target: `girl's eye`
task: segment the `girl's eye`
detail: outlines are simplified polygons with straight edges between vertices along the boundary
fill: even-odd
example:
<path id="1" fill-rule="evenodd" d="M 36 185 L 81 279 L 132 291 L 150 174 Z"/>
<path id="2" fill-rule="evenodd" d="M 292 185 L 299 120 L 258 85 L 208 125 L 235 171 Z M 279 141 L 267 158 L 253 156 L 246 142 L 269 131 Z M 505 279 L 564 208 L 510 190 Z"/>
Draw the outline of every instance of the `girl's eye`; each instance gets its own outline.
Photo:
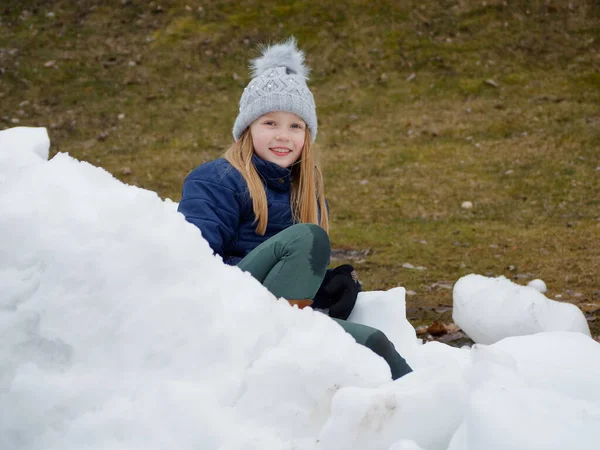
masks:
<path id="1" fill-rule="evenodd" d="M 264 121 L 265 125 L 271 125 L 269 126 L 275 125 L 275 122 L 273 121 L 265 121 L 265 123 Z"/>
<path id="2" fill-rule="evenodd" d="M 303 126 L 300 124 L 292 124 L 292 128 L 303 129 Z"/>

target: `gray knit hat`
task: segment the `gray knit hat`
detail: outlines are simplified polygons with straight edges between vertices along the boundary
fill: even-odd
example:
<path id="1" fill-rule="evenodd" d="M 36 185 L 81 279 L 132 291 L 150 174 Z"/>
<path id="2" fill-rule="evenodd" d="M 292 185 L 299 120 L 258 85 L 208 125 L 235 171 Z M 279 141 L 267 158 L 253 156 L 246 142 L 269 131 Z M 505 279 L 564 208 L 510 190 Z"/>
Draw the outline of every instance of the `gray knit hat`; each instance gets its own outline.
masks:
<path id="1" fill-rule="evenodd" d="M 305 121 L 310 131 L 313 142 L 317 134 L 317 125 L 316 108 L 313 96 L 306 84 L 309 69 L 304 64 L 304 52 L 297 49 L 294 37 L 283 43 L 265 47 L 262 52 L 262 56 L 253 60 L 251 64 L 251 74 L 253 78 L 245 89 L 240 100 L 239 111 L 233 129 L 233 137 L 237 143 L 244 130 L 249 126 L 259 117 L 272 111 L 284 111 L 296 114 Z"/>

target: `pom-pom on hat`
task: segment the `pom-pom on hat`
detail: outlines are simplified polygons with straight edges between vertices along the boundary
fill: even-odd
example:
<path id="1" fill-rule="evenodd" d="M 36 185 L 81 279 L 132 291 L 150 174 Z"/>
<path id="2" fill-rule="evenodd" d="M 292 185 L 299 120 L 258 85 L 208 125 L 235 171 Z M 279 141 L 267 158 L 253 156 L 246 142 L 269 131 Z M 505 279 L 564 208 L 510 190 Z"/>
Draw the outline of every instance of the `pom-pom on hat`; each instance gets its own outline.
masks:
<path id="1" fill-rule="evenodd" d="M 304 53 L 296 48 L 296 40 L 292 37 L 283 43 L 263 48 L 262 55 L 251 62 L 251 74 L 253 78 L 245 89 L 240 100 L 239 113 L 235 121 L 233 129 L 233 137 L 237 143 L 244 130 L 249 126 L 259 117 L 272 111 L 284 111 L 296 114 L 305 121 L 314 141 L 317 134 L 317 125 L 316 108 L 313 96 L 306 84 L 309 70 L 304 64 Z"/>

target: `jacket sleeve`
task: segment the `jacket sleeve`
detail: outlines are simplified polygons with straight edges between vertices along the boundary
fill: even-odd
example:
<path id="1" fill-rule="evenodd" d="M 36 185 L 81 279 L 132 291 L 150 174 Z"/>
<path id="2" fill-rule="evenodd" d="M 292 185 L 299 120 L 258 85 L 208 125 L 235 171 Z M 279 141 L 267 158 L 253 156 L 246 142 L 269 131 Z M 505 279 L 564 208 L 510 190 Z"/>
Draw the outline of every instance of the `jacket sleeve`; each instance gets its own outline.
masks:
<path id="1" fill-rule="evenodd" d="M 183 186 L 182 197 L 177 210 L 184 214 L 187 221 L 197 226 L 215 253 L 222 256 L 228 243 L 235 238 L 240 222 L 241 209 L 236 185 L 229 176 L 215 176 L 214 171 L 201 166 L 188 175 Z"/>

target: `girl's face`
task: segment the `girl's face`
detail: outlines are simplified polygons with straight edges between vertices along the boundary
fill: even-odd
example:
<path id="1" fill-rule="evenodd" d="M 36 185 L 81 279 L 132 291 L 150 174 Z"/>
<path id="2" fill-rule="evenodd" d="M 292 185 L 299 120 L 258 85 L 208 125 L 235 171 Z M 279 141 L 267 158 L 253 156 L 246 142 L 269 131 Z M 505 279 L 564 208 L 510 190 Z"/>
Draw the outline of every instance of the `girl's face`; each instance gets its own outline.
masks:
<path id="1" fill-rule="evenodd" d="M 264 160 L 275 163 L 281 167 L 285 168 L 289 167 L 296 162 L 300 158 L 303 148 L 306 131 L 306 124 L 300 117 L 290 112 L 274 111 L 261 116 L 250 125 L 251 132 L 254 150 L 257 156 Z"/>

